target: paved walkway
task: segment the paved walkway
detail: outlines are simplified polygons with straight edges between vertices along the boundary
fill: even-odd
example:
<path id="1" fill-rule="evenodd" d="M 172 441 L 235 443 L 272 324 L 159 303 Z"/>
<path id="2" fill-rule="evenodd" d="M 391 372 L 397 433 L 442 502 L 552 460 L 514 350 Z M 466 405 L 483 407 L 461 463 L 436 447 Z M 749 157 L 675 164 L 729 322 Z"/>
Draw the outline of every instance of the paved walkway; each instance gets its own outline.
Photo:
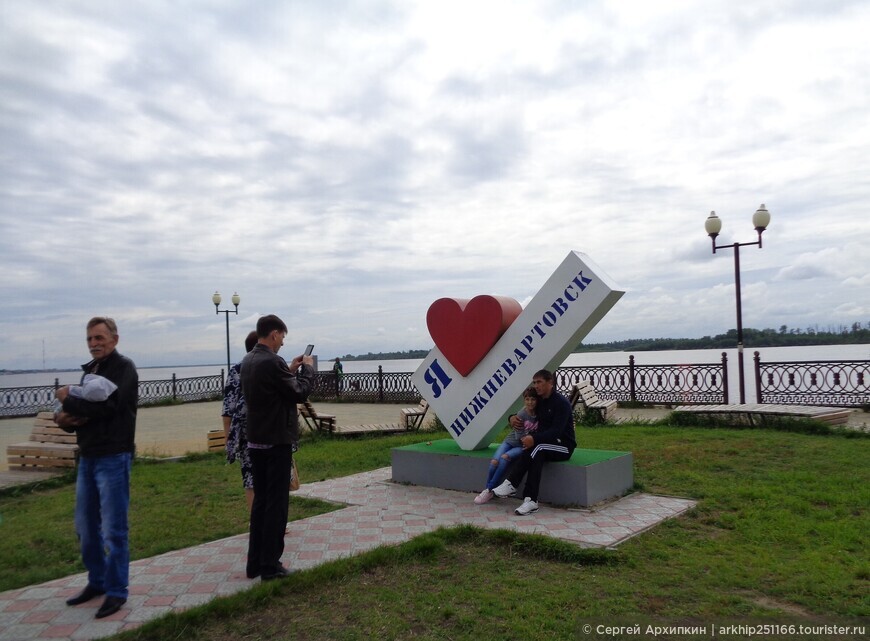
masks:
<path id="1" fill-rule="evenodd" d="M 516 517 L 512 511 L 520 502 L 515 499 L 495 500 L 481 507 L 472 504 L 474 494 L 393 484 L 390 467 L 304 486 L 294 494 L 347 504 L 345 509 L 290 523 L 282 562 L 291 569 L 306 569 L 331 560 L 350 556 L 384 545 L 401 543 L 438 527 L 465 524 L 553 536 L 586 547 L 608 547 L 616 545 L 696 505 L 691 500 L 642 494 L 631 495 L 595 509 L 563 509 L 544 506 L 532 517 Z M 101 621 L 93 618 L 101 599 L 76 607 L 65 606 L 65 599 L 81 590 L 87 582 L 84 573 L 0 594 L 0 641 L 80 640 L 97 638 L 136 627 L 167 612 L 183 610 L 250 587 L 254 582 L 245 578 L 246 533 L 131 563 L 130 596 L 123 610 Z"/>

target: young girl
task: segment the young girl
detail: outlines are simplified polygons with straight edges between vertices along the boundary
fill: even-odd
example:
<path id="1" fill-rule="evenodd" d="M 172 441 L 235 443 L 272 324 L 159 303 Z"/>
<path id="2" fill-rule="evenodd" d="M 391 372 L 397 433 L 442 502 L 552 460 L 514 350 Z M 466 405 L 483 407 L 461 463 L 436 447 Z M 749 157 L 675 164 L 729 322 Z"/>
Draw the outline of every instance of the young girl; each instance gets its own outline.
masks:
<path id="1" fill-rule="evenodd" d="M 529 387 L 523 393 L 524 408 L 518 412 L 517 416 L 522 422 L 522 426 L 513 429 L 497 449 L 491 461 L 485 489 L 474 499 L 474 503 L 479 505 L 488 502 L 493 496 L 493 488 L 499 485 L 503 478 L 509 463 L 520 455 L 523 450 L 521 443 L 521 438 L 526 435 L 537 430 L 538 422 L 536 415 L 536 408 L 538 400 L 538 395 L 533 387 Z"/>

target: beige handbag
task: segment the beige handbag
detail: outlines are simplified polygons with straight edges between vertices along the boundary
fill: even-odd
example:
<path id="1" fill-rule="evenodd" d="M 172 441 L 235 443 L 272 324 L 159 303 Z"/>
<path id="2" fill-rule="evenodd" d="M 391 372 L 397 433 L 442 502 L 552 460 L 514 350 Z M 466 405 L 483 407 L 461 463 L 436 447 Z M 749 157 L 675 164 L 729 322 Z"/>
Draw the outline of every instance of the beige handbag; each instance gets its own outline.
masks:
<path id="1" fill-rule="evenodd" d="M 290 486 L 290 491 L 294 491 L 299 489 L 300 485 L 298 473 L 295 456 L 292 460 L 292 466 Z"/>

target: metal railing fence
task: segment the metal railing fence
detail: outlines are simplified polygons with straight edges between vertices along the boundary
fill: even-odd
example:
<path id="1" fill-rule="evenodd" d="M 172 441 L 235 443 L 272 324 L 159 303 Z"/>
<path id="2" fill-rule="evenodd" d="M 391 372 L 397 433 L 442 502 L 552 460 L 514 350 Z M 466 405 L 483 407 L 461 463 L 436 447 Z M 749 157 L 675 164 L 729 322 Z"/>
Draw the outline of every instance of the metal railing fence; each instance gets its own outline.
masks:
<path id="1" fill-rule="evenodd" d="M 562 367 L 555 371 L 557 389 L 567 395 L 573 385 L 583 379 L 589 379 L 602 399 L 653 404 L 727 404 L 729 400 L 727 355 L 723 351 L 720 363 L 639 365 L 631 354 L 626 365 Z M 758 402 L 857 407 L 870 406 L 870 361 L 810 361 L 761 363 L 759 352 L 755 352 L 754 366 Z M 317 401 L 388 403 L 417 403 L 421 396 L 411 381 L 412 372 L 387 373 L 378 365 L 378 371 L 371 373 L 345 373 L 338 382 L 333 372 L 320 372 L 311 399 Z M 172 379 L 156 381 L 139 381 L 139 406 L 164 402 L 197 401 L 221 398 L 225 373 L 222 369 L 220 375 Z M 0 417 L 27 416 L 51 408 L 58 383 L 56 378 L 54 386 L 0 388 Z"/>
<path id="2" fill-rule="evenodd" d="M 171 379 L 152 381 L 139 381 L 138 402 L 139 407 L 167 402 L 187 402 L 218 399 L 222 397 L 223 389 L 224 371 L 219 375 L 185 378 L 177 378 L 174 373 Z M 4 388 L 0 389 L 0 417 L 10 417 L 34 415 L 39 412 L 50 410 L 54 403 L 55 391 L 61 385 L 56 377 L 54 385 Z"/>
<path id="3" fill-rule="evenodd" d="M 421 397 L 418 391 L 411 381 L 412 372 L 396 373 L 383 372 L 382 366 L 378 366 L 378 371 L 374 373 L 344 373 L 338 380 L 333 372 L 323 372 L 319 373 L 315 388 L 311 395 L 311 400 L 354 402 L 385 403 L 417 403 Z"/>
<path id="4" fill-rule="evenodd" d="M 626 402 L 635 402 L 655 404 L 717 404 L 728 403 L 729 396 L 728 383 L 727 356 L 723 351 L 719 364 L 675 364 L 637 365 L 634 356 L 630 354 L 628 365 L 563 367 L 556 370 L 557 388 L 567 395 L 572 386 L 584 379 L 588 379 L 596 390 L 600 398 Z"/>
<path id="5" fill-rule="evenodd" d="M 842 407 L 860 407 L 870 405 L 870 361 L 829 361 L 773 362 L 762 363 L 757 350 L 754 354 L 754 363 L 757 399 L 759 403 L 814 405 Z"/>

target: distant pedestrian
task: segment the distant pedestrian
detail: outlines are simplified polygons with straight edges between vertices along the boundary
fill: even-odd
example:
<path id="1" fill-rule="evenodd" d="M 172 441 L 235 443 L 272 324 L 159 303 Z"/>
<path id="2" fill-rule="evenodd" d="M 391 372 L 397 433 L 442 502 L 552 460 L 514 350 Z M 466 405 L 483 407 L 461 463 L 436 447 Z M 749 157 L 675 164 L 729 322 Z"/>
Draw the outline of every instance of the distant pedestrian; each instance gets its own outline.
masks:
<path id="1" fill-rule="evenodd" d="M 228 463 L 239 461 L 246 499 L 249 513 L 252 507 L 254 495 L 252 470 L 248 450 L 247 427 L 247 408 L 241 386 L 240 373 L 241 363 L 237 363 L 230 368 L 224 389 L 224 396 L 222 406 L 222 419 L 225 438 L 226 457 Z M 258 341 L 257 331 L 251 331 L 245 339 L 245 345 L 246 353 L 251 351 Z"/>
<path id="2" fill-rule="evenodd" d="M 341 362 L 339 357 L 336 357 L 333 364 L 332 371 L 334 376 L 335 386 L 335 392 L 337 397 L 340 397 L 341 393 L 342 386 L 343 372 L 343 366 Z"/>
<path id="3" fill-rule="evenodd" d="M 138 374 L 134 363 L 116 350 L 119 336 L 115 320 L 105 317 L 94 317 L 87 324 L 87 343 L 92 360 L 83 366 L 83 383 L 88 374 L 98 374 L 118 387 L 104 401 L 92 401 L 72 395 L 68 387 L 60 387 L 55 396 L 62 404 L 62 413 L 58 415 L 58 425 L 69 432 L 75 432 L 80 452 L 77 469 L 75 521 L 83 562 L 88 572 L 88 583 L 80 593 L 65 602 L 72 607 L 104 594 L 105 598 L 95 617 L 102 618 L 117 612 L 127 600 L 129 571 L 128 512 L 130 496 L 130 475 L 135 446 L 135 432 L 138 398 Z"/>
<path id="4" fill-rule="evenodd" d="M 275 315 L 260 317 L 257 323 L 258 342 L 242 361 L 240 373 L 242 390 L 247 404 L 247 427 L 248 447 L 252 466 L 254 497 L 251 511 L 249 541 L 246 571 L 248 578 L 260 577 L 265 581 L 286 577 L 290 573 L 280 562 L 284 547 L 284 538 L 288 515 L 293 446 L 298 440 L 298 421 L 297 404 L 306 400 L 313 386 L 315 374 L 313 357 L 300 355 L 294 358 L 289 366 L 278 354 L 288 330 L 283 321 Z"/>

